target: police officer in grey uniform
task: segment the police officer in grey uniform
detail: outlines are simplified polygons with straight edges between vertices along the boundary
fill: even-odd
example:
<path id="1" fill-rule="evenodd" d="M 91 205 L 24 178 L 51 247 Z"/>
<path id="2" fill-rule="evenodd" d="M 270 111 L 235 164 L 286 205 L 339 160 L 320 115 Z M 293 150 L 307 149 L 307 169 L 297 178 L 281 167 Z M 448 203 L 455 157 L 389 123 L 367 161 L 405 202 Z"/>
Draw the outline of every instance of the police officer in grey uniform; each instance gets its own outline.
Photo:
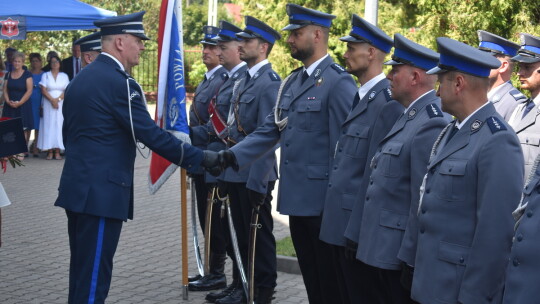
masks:
<path id="1" fill-rule="evenodd" d="M 231 204 L 231 211 L 244 267 L 248 267 L 248 251 L 251 219 L 253 208 L 259 206 L 259 222 L 261 226 L 257 231 L 255 259 L 254 267 L 255 271 L 255 303 L 270 303 L 276 283 L 277 276 L 275 239 L 272 233 L 273 223 L 271 212 L 272 191 L 277 177 L 277 164 L 275 152 L 271 151 L 256 161 L 238 171 L 229 168 L 224 172 L 223 179 L 227 184 L 227 190 Z M 240 142 L 262 124 L 273 108 L 281 81 L 280 77 L 273 70 L 267 58 L 275 42 L 282 37 L 279 33 L 261 21 L 250 16 L 245 16 L 246 28 L 236 35 L 242 38 L 240 45 L 240 58 L 247 63 L 248 70 L 245 77 L 235 83 L 228 119 L 228 146 L 231 147 Z M 218 303 L 240 303 L 245 302 L 244 291 L 239 281 L 236 290 L 228 296 L 232 299 L 219 299 Z"/>
<path id="2" fill-rule="evenodd" d="M 519 63 L 518 76 L 521 84 L 521 88 L 530 92 L 531 98 L 517 107 L 514 112 L 511 118 L 510 123 L 516 132 L 520 141 L 524 156 L 525 162 L 525 179 L 529 175 L 535 158 L 540 152 L 540 54 L 540 38 L 523 32 L 521 35 L 522 46 L 517 55 L 511 59 Z"/>
<path id="3" fill-rule="evenodd" d="M 208 141 L 208 134 L 207 125 L 209 120 L 208 107 L 210 101 L 215 95 L 220 86 L 228 77 L 227 71 L 224 67 L 220 65 L 219 50 L 216 40 L 211 39 L 219 33 L 220 28 L 212 26 L 203 26 L 204 38 L 199 42 L 203 45 L 202 56 L 202 60 L 207 69 L 203 80 L 197 87 L 192 104 L 189 111 L 190 137 L 193 145 L 202 149 L 206 149 Z M 204 278 L 198 277 L 192 278 L 192 281 L 202 279 L 201 281 L 191 284 L 191 289 L 202 290 L 207 290 L 216 289 L 224 287 L 226 280 L 224 272 L 224 266 L 226 259 L 226 253 L 227 237 L 224 230 L 221 227 L 220 213 L 219 208 L 213 208 L 212 216 L 211 237 L 210 272 Z M 195 172 L 190 171 L 189 173 L 195 184 L 199 222 L 204 232 L 205 227 L 207 202 L 209 188 L 206 184 L 204 170 L 199 170 Z"/>
<path id="4" fill-rule="evenodd" d="M 492 70 L 489 76 L 491 88 L 488 92 L 488 98 L 494 105 L 498 113 L 508 122 L 512 113 L 519 103 L 524 101 L 528 98 L 514 87 L 511 82 L 511 77 L 514 69 L 515 63 L 511 61 L 511 57 L 515 56 L 520 46 L 519 45 L 497 35 L 482 30 L 478 30 L 478 35 L 480 42 L 478 49 L 491 53 L 495 57 L 502 63 L 500 67 Z"/>
<path id="5" fill-rule="evenodd" d="M 327 54 L 329 29 L 335 16 L 292 4 L 286 4 L 290 23 L 283 29 L 290 31 L 287 41 L 290 47 L 292 57 L 301 61 L 305 66 L 293 71 L 283 82 L 276 101 L 275 110 L 266 118 L 265 123 L 222 156 L 225 165 L 238 164 L 242 169 L 275 147 L 278 142 L 281 148 L 280 166 L 281 180 L 279 184 L 278 211 L 289 216 L 291 234 L 310 303 L 337 303 L 333 293 L 337 290 L 336 282 L 332 279 L 334 270 L 328 262 L 331 257 L 330 247 L 319 239 L 321 218 L 326 190 L 331 186 L 328 182 L 329 171 L 341 125 L 351 108 L 356 86 L 351 76 Z"/>
<path id="6" fill-rule="evenodd" d="M 95 60 L 95 59 L 101 52 L 101 33 L 99 31 L 83 37 L 74 42 L 80 46 L 81 56 L 81 68 L 83 68 Z"/>
<path id="7" fill-rule="evenodd" d="M 417 250 L 412 288 L 412 298 L 421 303 L 501 303 L 505 271 L 509 255 L 514 224 L 512 213 L 519 202 L 523 185 L 523 157 L 517 136 L 487 99 L 490 70 L 498 67 L 501 63 L 491 55 L 449 38 L 436 38 L 440 55 L 439 66 L 427 72 L 438 74 L 439 87 L 438 93 L 442 101 L 442 109 L 457 118 L 442 131 L 434 145 L 421 189 L 418 216 L 418 231 Z"/>
<path id="8" fill-rule="evenodd" d="M 379 302 L 392 304 L 411 303 L 410 294 L 410 285 L 406 289 L 401 283 L 401 261 L 405 261 L 407 265 L 414 265 L 416 247 L 417 225 L 416 216 L 418 208 L 419 192 L 432 147 L 440 132 L 450 121 L 449 115 L 445 115 L 440 108 L 441 103 L 434 90 L 437 76 L 425 74 L 430 69 L 437 66 L 439 55 L 435 52 L 406 38 L 399 34 L 394 34 L 394 53 L 391 60 L 384 64 L 393 66 L 387 77 L 391 82 L 392 97 L 405 107 L 396 123 L 381 142 L 370 164 L 372 169 L 364 200 L 357 259 L 378 269 L 378 275 L 372 279 L 376 281 L 375 287 L 383 297 Z M 413 283 L 410 275 L 409 282 Z M 411 273 L 408 268 L 407 274 Z"/>
<path id="9" fill-rule="evenodd" d="M 354 98 L 352 107 L 346 119 L 341 125 L 341 132 L 330 171 L 329 182 L 332 186 L 327 189 L 319 239 L 331 245 L 334 257 L 326 263 L 333 263 L 336 273 L 341 301 L 345 303 L 375 303 L 376 297 L 371 296 L 373 289 L 372 282 L 375 268 L 365 265 L 356 259 L 355 245 L 347 247 L 347 241 L 344 234 L 360 188 L 362 184 L 366 166 L 372 158 L 379 143 L 390 130 L 404 109 L 401 105 L 390 97 L 389 83 L 382 71 L 383 63 L 386 55 L 392 48 L 392 39 L 381 30 L 353 13 L 352 20 L 352 30 L 348 35 L 339 39 L 347 43 L 347 51 L 344 55 L 347 72 L 356 76 L 361 85 Z"/>

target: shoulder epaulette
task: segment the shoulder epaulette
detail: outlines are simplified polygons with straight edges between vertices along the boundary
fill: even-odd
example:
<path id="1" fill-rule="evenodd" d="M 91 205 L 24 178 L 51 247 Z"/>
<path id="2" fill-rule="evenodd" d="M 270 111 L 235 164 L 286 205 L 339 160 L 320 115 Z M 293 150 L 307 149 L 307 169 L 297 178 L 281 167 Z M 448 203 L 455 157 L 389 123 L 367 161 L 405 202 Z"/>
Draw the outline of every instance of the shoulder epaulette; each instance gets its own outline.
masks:
<path id="1" fill-rule="evenodd" d="M 513 89 L 508 93 L 516 99 L 516 101 L 520 102 L 527 99 L 527 97 L 522 93 L 518 90 L 517 89 Z"/>
<path id="2" fill-rule="evenodd" d="M 442 111 L 438 106 L 438 105 L 434 103 L 426 105 L 426 108 L 428 115 L 431 118 L 438 117 L 442 117 L 444 116 Z"/>
<path id="3" fill-rule="evenodd" d="M 281 79 L 277 73 L 273 71 L 271 71 L 268 73 L 271 80 L 274 81 L 280 81 Z"/>
<path id="4" fill-rule="evenodd" d="M 228 76 L 229 75 L 225 72 L 220 74 L 222 80 L 225 80 Z"/>
<path id="5" fill-rule="evenodd" d="M 336 70 L 339 74 L 346 72 L 345 68 L 344 68 L 340 65 L 336 63 L 332 63 L 334 64 L 331 64 L 331 67 Z"/>
<path id="6" fill-rule="evenodd" d="M 390 88 L 386 88 L 384 89 L 383 90 L 384 94 L 387 101 L 389 101 L 393 100 L 392 98 L 392 94 Z"/>
<path id="7" fill-rule="evenodd" d="M 498 118 L 494 116 L 490 116 L 486 121 L 492 133 L 495 133 L 499 131 L 506 130 L 507 130 L 507 128 L 503 122 Z"/>

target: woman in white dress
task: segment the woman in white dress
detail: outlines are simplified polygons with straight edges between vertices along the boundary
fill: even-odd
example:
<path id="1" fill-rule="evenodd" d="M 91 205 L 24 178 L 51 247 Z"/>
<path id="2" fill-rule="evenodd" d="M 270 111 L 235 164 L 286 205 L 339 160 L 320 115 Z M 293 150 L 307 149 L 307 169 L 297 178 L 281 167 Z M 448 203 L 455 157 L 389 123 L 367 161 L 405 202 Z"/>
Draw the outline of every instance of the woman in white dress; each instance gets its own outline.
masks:
<path id="1" fill-rule="evenodd" d="M 51 70 L 43 74 L 40 84 L 43 96 L 42 102 L 43 112 L 43 116 L 40 122 L 40 135 L 38 139 L 38 148 L 43 151 L 48 149 L 47 159 L 52 159 L 54 154 L 54 158 L 59 160 L 61 159 L 60 150 L 64 150 L 62 135 L 62 127 L 63 121 L 62 108 L 65 90 L 69 82 L 68 75 L 60 71 L 60 66 L 61 62 L 58 56 L 52 56 L 49 61 Z"/>

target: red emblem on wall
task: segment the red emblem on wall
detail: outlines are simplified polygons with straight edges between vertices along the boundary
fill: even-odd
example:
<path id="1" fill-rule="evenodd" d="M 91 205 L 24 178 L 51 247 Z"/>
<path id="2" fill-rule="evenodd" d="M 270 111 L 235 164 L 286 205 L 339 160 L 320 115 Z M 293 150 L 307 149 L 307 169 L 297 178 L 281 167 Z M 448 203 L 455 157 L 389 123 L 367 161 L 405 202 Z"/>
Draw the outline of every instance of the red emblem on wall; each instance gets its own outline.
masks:
<path id="1" fill-rule="evenodd" d="M 0 20 L 0 24 L 2 25 L 1 30 L 1 34 L 4 36 L 10 37 L 17 36 L 19 33 L 19 29 L 18 24 L 19 26 L 19 20 L 14 20 L 10 18 L 7 18 L 7 20 Z"/>

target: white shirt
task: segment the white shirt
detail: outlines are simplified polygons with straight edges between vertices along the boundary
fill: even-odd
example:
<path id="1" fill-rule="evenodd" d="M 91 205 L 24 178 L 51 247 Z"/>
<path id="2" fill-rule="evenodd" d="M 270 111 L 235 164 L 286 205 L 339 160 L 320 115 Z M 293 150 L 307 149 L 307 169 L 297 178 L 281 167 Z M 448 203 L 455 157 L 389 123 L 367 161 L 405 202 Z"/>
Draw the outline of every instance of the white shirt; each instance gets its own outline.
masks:
<path id="1" fill-rule="evenodd" d="M 253 78 L 256 73 L 257 73 L 260 68 L 270 62 L 266 59 L 264 59 L 264 60 L 258 63 L 249 69 L 248 70 L 249 73 L 251 78 Z"/>
<path id="2" fill-rule="evenodd" d="M 327 53 L 326 55 L 322 57 L 318 60 L 313 63 L 308 67 L 306 68 L 305 66 L 303 70 L 306 71 L 309 76 L 311 76 L 311 75 L 317 67 L 325 58 L 329 56 Z"/>
<path id="3" fill-rule="evenodd" d="M 125 72 L 125 69 L 121 62 L 113 56 L 105 52 L 100 53 L 104 55 L 105 55 L 111 58 L 119 65 L 123 72 L 124 70 Z"/>
<path id="4" fill-rule="evenodd" d="M 380 74 L 371 79 L 359 88 L 358 93 L 361 101 L 363 98 L 367 93 L 370 90 L 380 81 L 386 78 L 386 75 L 383 73 Z"/>
<path id="5" fill-rule="evenodd" d="M 242 67 L 242 66 L 246 65 L 246 62 L 243 61 L 236 66 L 230 71 L 228 73 L 229 77 L 232 77 L 236 71 Z"/>
<path id="6" fill-rule="evenodd" d="M 470 118 L 471 117 L 477 112 L 484 107 L 490 103 L 490 101 L 487 101 L 487 102 L 477 109 L 463 120 L 462 122 L 457 121 L 456 126 L 458 129 L 462 129 L 461 128 Z"/>
<path id="7" fill-rule="evenodd" d="M 219 65 L 215 67 L 211 70 L 206 72 L 205 75 L 206 79 L 209 80 L 212 76 L 218 69 L 222 67 L 223 66 Z"/>
<path id="8" fill-rule="evenodd" d="M 431 90 L 423 94 L 415 100 L 405 109 L 404 114 L 415 104 L 418 100 L 427 94 L 435 90 Z"/>

